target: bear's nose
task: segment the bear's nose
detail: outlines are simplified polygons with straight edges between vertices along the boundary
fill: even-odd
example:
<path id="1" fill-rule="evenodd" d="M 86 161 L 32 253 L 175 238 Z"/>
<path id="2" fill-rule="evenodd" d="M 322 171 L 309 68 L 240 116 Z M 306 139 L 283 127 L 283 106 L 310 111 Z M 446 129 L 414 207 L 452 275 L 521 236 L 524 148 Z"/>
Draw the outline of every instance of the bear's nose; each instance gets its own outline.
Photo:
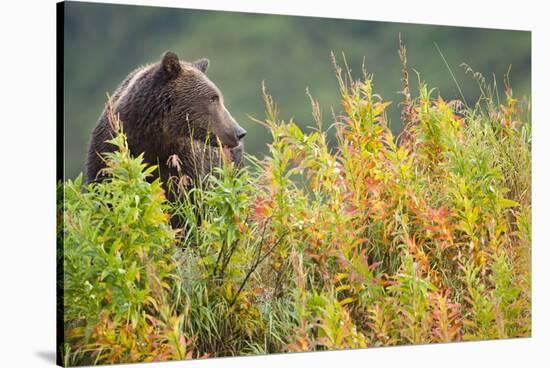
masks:
<path id="1" fill-rule="evenodd" d="M 242 128 L 243 127 L 237 126 L 236 133 L 237 138 L 240 140 L 244 138 L 246 136 L 247 132 L 247 131 Z"/>

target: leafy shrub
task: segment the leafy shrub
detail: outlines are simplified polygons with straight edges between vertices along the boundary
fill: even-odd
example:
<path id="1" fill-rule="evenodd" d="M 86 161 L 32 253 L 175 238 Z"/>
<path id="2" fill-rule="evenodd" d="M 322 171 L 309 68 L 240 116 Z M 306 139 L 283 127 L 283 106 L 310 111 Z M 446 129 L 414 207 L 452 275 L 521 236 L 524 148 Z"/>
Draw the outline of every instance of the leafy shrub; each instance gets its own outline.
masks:
<path id="1" fill-rule="evenodd" d="M 343 115 L 334 117 L 337 147 L 330 146 L 318 104 L 311 98 L 315 128 L 306 133 L 293 121 L 281 121 L 272 98 L 264 91 L 267 118 L 261 122 L 273 137 L 269 155 L 261 160 L 249 157 L 250 166 L 240 169 L 228 163 L 188 190 L 178 191 L 173 203 L 167 203 L 158 180 L 146 181 L 153 168 L 130 156 L 122 133 L 112 140 L 119 150 L 105 156 L 112 179 L 82 188 L 81 178 L 64 183 L 63 226 L 64 295 L 66 344 L 63 348 L 66 364 L 83 364 L 336 349 L 530 336 L 531 330 L 530 260 L 531 238 L 531 135 L 528 105 L 515 99 L 507 82 L 504 103 L 497 103 L 496 92 L 477 74 L 483 97 L 471 108 L 462 101 L 445 101 L 419 79 L 418 97 L 411 96 L 404 46 L 399 50 L 403 66 L 402 134 L 395 138 L 388 126 L 384 110 L 390 104 L 374 93 L 373 77 L 365 73 L 358 81 L 334 62 L 342 99 Z M 169 225 L 169 217 L 176 217 L 183 228 L 173 231 Z"/>
<path id="2" fill-rule="evenodd" d="M 179 328 L 180 321 L 174 313 L 171 292 L 175 279 L 175 264 L 172 259 L 175 252 L 175 240 L 174 233 L 168 222 L 167 206 L 160 182 L 156 180 L 150 183 L 146 180 L 155 168 L 151 167 L 145 168 L 141 156 L 134 159 L 130 157 L 124 134 L 120 133 L 110 141 L 119 150 L 104 155 L 107 165 L 106 171 L 113 179 L 82 187 L 82 176 L 64 184 L 65 200 L 63 206 L 63 249 L 65 337 L 73 354 L 85 356 L 81 363 L 161 360 L 174 357 L 183 358 L 187 355 L 186 349 L 187 341 Z"/>

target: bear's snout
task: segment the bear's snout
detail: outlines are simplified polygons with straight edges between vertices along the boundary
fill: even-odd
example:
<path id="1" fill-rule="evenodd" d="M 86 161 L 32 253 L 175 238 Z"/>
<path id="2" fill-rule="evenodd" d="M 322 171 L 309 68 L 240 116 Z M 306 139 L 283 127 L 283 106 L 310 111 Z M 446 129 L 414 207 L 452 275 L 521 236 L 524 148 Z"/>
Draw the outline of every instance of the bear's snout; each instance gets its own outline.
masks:
<path id="1" fill-rule="evenodd" d="M 233 128 L 225 131 L 219 137 L 223 146 L 225 146 L 231 149 L 236 147 L 240 144 L 241 140 L 245 137 L 247 133 L 245 129 L 241 127 L 238 123 L 233 120 L 232 122 Z"/>
<path id="2" fill-rule="evenodd" d="M 238 124 L 236 124 L 236 129 L 235 133 L 239 141 L 240 140 L 241 140 L 246 136 L 247 132 L 247 131 Z"/>

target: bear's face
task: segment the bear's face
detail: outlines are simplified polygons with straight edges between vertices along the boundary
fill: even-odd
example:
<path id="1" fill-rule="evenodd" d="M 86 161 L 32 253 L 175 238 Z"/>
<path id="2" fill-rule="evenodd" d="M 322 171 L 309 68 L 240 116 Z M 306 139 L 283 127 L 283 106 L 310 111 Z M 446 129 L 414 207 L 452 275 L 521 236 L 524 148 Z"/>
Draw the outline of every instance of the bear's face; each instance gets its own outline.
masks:
<path id="1" fill-rule="evenodd" d="M 185 137 L 213 146 L 221 146 L 225 149 L 233 149 L 240 145 L 240 140 L 246 135 L 246 131 L 237 123 L 225 107 L 223 96 L 218 88 L 205 74 L 209 64 L 208 59 L 201 59 L 192 63 L 180 61 L 175 53 L 166 52 L 158 66 L 158 71 L 166 84 L 164 89 L 165 93 L 163 97 L 165 109 L 165 135 L 168 140 Z"/>

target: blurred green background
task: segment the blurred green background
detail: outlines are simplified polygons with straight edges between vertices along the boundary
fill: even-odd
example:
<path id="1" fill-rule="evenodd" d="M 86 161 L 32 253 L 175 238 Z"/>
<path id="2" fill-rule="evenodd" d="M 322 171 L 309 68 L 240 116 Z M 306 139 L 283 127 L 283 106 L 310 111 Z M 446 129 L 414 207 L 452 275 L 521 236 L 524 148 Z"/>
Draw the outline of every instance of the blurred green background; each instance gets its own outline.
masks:
<path id="1" fill-rule="evenodd" d="M 400 32 L 408 52 L 409 66 L 417 70 L 425 81 L 446 99 L 460 96 L 455 84 L 434 43 L 439 46 L 467 99 L 473 102 L 479 95 L 477 84 L 460 66 L 463 61 L 490 79 L 494 76 L 500 84 L 510 64 L 512 85 L 517 96 L 530 95 L 531 71 L 531 32 L 333 19 L 136 6 L 67 2 L 65 6 L 65 71 L 64 75 L 65 97 L 65 178 L 72 178 L 83 171 L 89 137 L 105 104 L 106 98 L 133 69 L 141 65 L 157 61 L 164 51 L 173 50 L 184 60 L 190 61 L 206 56 L 211 62 L 208 74 L 223 92 L 228 109 L 248 132 L 245 142 L 246 151 L 262 158 L 270 140 L 265 128 L 252 121 L 247 115 L 263 119 L 264 107 L 261 97 L 261 82 L 265 81 L 269 93 L 273 95 L 285 120 L 292 117 L 303 127 L 313 126 L 310 103 L 305 91 L 306 87 L 321 104 L 325 127 L 331 123 L 331 106 L 337 114 L 340 110 L 337 83 L 329 56 L 332 50 L 339 56 L 344 52 L 355 77 L 359 77 L 364 56 L 368 71 L 374 75 L 374 88 L 383 98 L 394 102 L 388 112 L 393 131 L 400 130 L 399 114 L 400 66 L 398 54 L 398 36 Z M 412 73 L 411 84 L 416 93 L 416 76 Z"/>

